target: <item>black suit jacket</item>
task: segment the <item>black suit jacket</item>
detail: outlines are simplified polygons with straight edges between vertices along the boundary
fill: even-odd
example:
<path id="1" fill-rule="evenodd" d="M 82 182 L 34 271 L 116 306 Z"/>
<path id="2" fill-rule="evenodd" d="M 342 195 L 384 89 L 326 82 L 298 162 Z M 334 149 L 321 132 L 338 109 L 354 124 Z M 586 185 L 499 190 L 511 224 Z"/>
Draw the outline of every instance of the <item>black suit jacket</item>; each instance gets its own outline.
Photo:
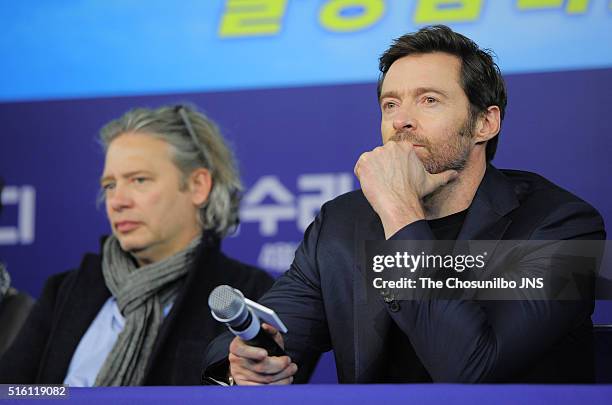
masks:
<path id="1" fill-rule="evenodd" d="M 404 338 L 404 351 L 408 353 L 403 372 L 409 381 L 484 382 L 586 382 L 593 381 L 592 350 L 592 300 L 580 301 L 402 301 L 394 308 L 386 304 L 381 297 L 366 293 L 366 280 L 358 258 L 363 255 L 363 240 L 385 240 L 381 221 L 359 190 L 341 196 L 323 206 L 319 215 L 307 230 L 292 265 L 260 302 L 275 309 L 290 331 L 285 337 L 287 352 L 302 370 L 307 367 L 312 353 L 334 350 L 339 382 L 352 383 L 393 382 L 385 378 L 390 360 L 398 349 L 398 341 L 390 338 L 394 327 Z M 521 171 L 499 170 L 489 166 L 468 211 L 458 239 L 521 240 L 606 239 L 602 217 L 588 204 L 538 175 Z M 207 373 L 220 373 L 231 336 L 222 335 L 210 345 L 205 356 Z M 418 221 L 403 228 L 392 238 L 403 240 L 435 240 L 427 221 Z M 527 274 L 544 263 L 526 259 L 519 269 Z"/>
<path id="2" fill-rule="evenodd" d="M 10 288 L 5 296 L 0 301 L 0 357 L 14 340 L 21 328 L 34 304 L 34 299 L 25 293 Z"/>
<path id="3" fill-rule="evenodd" d="M 0 360 L 0 383 L 62 383 L 65 377 L 73 355 L 81 339 L 110 295 L 103 278 L 100 255 L 86 254 L 78 270 L 52 276 L 47 282 L 40 298 L 13 345 Z M 163 323 L 148 363 L 144 385 L 201 385 L 201 358 L 208 343 L 227 328 L 212 318 L 207 302 L 210 292 L 219 284 L 227 284 L 239 289 L 248 297 L 255 299 L 263 294 L 273 283 L 272 278 L 263 271 L 228 258 L 221 253 L 218 241 L 206 233 L 197 251 L 196 259 L 169 313 Z"/>

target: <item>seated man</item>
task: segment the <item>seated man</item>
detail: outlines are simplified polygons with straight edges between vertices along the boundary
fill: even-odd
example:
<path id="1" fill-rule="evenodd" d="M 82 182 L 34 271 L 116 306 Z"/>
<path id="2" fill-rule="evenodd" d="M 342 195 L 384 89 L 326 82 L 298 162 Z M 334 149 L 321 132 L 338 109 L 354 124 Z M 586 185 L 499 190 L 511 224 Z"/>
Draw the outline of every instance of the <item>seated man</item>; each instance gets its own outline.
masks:
<path id="1" fill-rule="evenodd" d="M 434 382 L 593 382 L 592 351 L 592 327 L 593 295 L 571 300 L 524 300 L 521 290 L 506 290 L 506 299 L 417 299 L 400 301 L 394 295 L 369 294 L 366 275 L 370 271 L 361 260 L 366 240 L 398 241 L 515 240 L 513 276 L 524 277 L 561 271 L 566 262 L 551 263 L 539 250 L 524 254 L 534 241 L 605 240 L 604 220 L 592 206 L 538 175 L 514 170 L 499 170 L 491 165 L 507 101 L 504 81 L 490 54 L 480 49 L 474 42 L 444 26 L 433 26 L 398 38 L 380 58 L 381 77 L 378 88 L 383 145 L 361 155 L 354 169 L 362 188 L 326 203 L 305 234 L 291 267 L 259 302 L 274 309 L 289 329 L 284 338 L 269 327 L 278 342 L 284 345 L 289 356 L 269 357 L 264 349 L 245 345 L 240 339 L 224 334 L 210 345 L 205 358 L 206 374 L 245 385 L 292 383 L 313 353 L 334 350 L 339 381 L 347 383 Z"/>
<path id="2" fill-rule="evenodd" d="M 190 108 L 179 106 L 155 109 L 134 109 L 101 129 L 101 138 L 105 151 L 105 162 L 101 185 L 112 235 L 102 241 L 100 254 L 86 254 L 78 270 L 52 276 L 47 282 L 40 298 L 14 343 L 0 360 L 0 383 L 64 383 L 73 386 L 180 385 L 195 385 L 201 382 L 201 356 L 208 342 L 226 328 L 213 319 L 207 304 L 209 293 L 219 284 L 228 284 L 240 289 L 249 297 L 258 297 L 272 285 L 272 279 L 266 273 L 226 257 L 220 250 L 220 240 L 237 225 L 240 183 L 232 152 L 228 149 L 215 124 L 202 114 Z"/>
<path id="3" fill-rule="evenodd" d="M 3 263 L 0 262 L 0 356 L 8 348 L 16 336 L 28 315 L 35 301 L 27 294 L 18 291 L 11 286 L 11 278 Z M 0 214 L 2 210 L 2 201 L 1 196 L 4 183 L 0 177 Z"/>
<path id="4" fill-rule="evenodd" d="M 11 287 L 11 281 L 10 276 L 1 262 L 0 264 L 0 357 L 10 345 L 21 328 L 31 309 L 34 304 L 34 300 L 30 296 Z"/>

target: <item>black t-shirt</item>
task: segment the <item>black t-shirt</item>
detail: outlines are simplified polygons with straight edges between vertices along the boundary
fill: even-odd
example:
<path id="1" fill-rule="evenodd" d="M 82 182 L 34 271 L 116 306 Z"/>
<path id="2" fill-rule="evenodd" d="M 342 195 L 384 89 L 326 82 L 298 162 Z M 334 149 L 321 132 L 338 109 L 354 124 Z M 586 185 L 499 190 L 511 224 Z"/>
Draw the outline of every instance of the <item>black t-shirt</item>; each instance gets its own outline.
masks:
<path id="1" fill-rule="evenodd" d="M 431 229 L 437 240 L 455 240 L 459 234 L 467 213 L 467 210 L 466 210 L 444 217 L 427 221 Z"/>
<path id="2" fill-rule="evenodd" d="M 407 335 L 404 334 L 397 326 L 395 322 L 391 322 L 391 328 L 389 332 L 386 344 L 393 349 L 386 352 L 393 354 L 387 360 L 387 373 L 381 382 L 392 383 L 431 382 L 432 380 L 427 371 L 423 366 L 418 368 L 414 367 L 417 357 Z M 427 221 L 434 235 L 437 240 L 456 240 L 463 225 L 468 210 L 465 210 L 445 217 Z"/>

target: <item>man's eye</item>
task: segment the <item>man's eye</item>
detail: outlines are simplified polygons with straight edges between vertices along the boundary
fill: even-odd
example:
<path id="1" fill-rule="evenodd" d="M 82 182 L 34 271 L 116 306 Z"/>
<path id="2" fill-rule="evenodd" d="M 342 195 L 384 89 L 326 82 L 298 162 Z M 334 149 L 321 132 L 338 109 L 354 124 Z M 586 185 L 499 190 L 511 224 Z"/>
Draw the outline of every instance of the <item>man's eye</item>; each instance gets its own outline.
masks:
<path id="1" fill-rule="evenodd" d="M 425 97 L 425 103 L 428 104 L 433 104 L 437 102 L 437 99 L 436 99 L 432 97 Z"/>
<path id="2" fill-rule="evenodd" d="M 145 177 L 137 177 L 133 179 L 134 182 L 138 184 L 142 184 L 146 182 L 149 179 Z"/>
<path id="3" fill-rule="evenodd" d="M 383 103 L 383 108 L 384 110 L 388 110 L 396 107 L 398 105 L 394 102 L 387 102 Z"/>
<path id="4" fill-rule="evenodd" d="M 115 185 L 114 183 L 107 183 L 102 185 L 102 190 L 103 188 L 104 192 L 107 192 L 113 189 Z"/>

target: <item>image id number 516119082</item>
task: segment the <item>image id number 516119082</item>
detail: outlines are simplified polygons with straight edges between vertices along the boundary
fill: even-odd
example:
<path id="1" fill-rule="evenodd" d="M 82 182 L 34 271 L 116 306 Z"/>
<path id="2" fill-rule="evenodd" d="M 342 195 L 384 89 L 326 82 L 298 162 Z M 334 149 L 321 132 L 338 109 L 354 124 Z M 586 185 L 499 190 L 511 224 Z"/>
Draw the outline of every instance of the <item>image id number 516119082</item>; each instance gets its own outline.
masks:
<path id="1" fill-rule="evenodd" d="M 32 398 L 50 398 L 54 397 L 59 398 L 68 396 L 68 386 L 64 385 L 31 385 L 17 384 L 13 385 L 9 384 L 0 384 L 0 399 Z"/>

